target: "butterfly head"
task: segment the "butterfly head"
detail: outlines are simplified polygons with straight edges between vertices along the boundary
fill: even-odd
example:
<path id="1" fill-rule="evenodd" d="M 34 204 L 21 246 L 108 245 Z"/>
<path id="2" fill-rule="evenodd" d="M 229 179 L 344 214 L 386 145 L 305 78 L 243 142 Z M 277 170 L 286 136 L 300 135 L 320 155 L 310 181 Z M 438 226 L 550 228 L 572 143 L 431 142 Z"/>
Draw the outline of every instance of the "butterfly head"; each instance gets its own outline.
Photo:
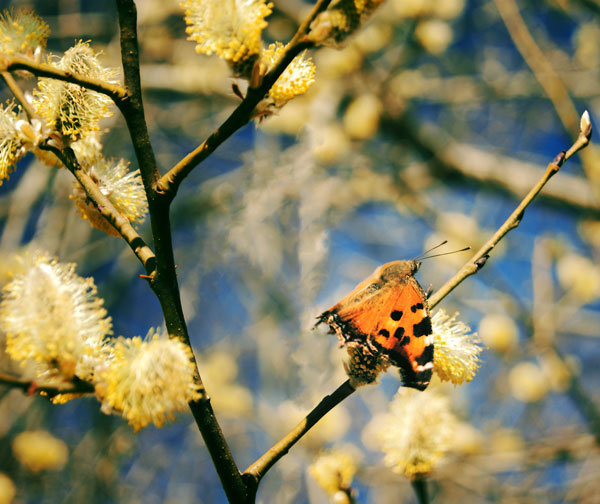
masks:
<path id="1" fill-rule="evenodd" d="M 398 261 L 393 261 L 385 264 L 380 267 L 379 275 L 382 280 L 389 280 L 397 278 L 405 278 L 409 276 L 413 276 L 419 269 L 422 261 L 412 260 L 402 260 Z"/>

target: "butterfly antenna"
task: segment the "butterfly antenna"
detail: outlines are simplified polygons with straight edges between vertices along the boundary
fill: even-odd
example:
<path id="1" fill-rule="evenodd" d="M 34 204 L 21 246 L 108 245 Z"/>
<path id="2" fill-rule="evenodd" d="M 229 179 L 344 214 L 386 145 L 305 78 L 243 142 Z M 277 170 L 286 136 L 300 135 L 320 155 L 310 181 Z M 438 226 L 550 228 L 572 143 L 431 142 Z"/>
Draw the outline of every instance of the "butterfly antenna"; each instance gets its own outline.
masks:
<path id="1" fill-rule="evenodd" d="M 444 241 L 437 245 L 423 252 L 417 256 L 412 260 L 417 261 L 421 259 L 425 256 L 430 252 L 444 245 L 448 242 L 448 240 L 444 240 Z"/>
<path id="2" fill-rule="evenodd" d="M 472 249 L 470 248 L 472 247 L 468 246 L 467 247 L 457 250 L 444 253 L 441 253 L 428 256 L 419 258 L 421 261 L 425 259 L 447 255 L 461 252 L 466 251 Z"/>

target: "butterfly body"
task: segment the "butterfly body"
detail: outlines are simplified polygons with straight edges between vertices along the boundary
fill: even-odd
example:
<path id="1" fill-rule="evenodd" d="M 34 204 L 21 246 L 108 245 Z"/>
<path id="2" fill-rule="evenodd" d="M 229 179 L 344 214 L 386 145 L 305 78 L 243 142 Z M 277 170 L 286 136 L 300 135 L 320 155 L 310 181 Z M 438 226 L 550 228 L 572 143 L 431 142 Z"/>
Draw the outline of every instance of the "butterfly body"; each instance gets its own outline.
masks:
<path id="1" fill-rule="evenodd" d="M 391 364 L 397 366 L 400 370 L 405 386 L 424 390 L 428 385 L 431 378 L 433 366 L 433 338 L 429 310 L 425 293 L 414 277 L 421 262 L 410 260 L 389 262 L 379 267 L 367 278 L 356 286 L 353 291 L 336 304 L 319 316 L 317 324 L 324 322 L 337 334 L 342 345 L 361 345 L 364 352 L 385 356 Z"/>

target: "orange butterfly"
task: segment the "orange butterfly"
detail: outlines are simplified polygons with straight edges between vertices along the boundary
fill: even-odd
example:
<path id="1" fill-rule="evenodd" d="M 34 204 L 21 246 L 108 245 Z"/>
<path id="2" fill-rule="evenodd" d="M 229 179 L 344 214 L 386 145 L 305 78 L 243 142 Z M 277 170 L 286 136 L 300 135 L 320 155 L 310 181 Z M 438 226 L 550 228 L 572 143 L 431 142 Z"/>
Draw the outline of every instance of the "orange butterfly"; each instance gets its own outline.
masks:
<path id="1" fill-rule="evenodd" d="M 428 253 L 446 243 L 446 241 L 411 260 L 393 261 L 380 266 L 366 279 L 356 286 L 354 290 L 340 301 L 319 316 L 317 324 L 324 323 L 330 325 L 330 332 L 338 335 L 341 345 L 356 346 L 361 347 L 362 353 L 375 364 L 377 356 L 384 355 L 391 364 L 398 367 L 405 386 L 423 390 L 428 386 L 432 376 L 434 349 L 431 321 L 427 299 L 427 295 L 414 277 L 424 259 L 466 250 L 470 247 L 451 252 L 423 257 Z"/>
<path id="2" fill-rule="evenodd" d="M 378 267 L 369 277 L 356 286 L 354 290 L 340 301 L 319 316 L 317 324 L 324 323 L 328 324 L 333 332 L 337 333 L 342 344 L 353 342 L 365 344 L 375 354 L 380 352 L 387 356 L 391 364 L 399 368 L 405 386 L 423 390 L 428 386 L 432 375 L 434 349 L 431 322 L 426 294 L 414 277 L 421 263 L 415 260 L 390 262 Z"/>

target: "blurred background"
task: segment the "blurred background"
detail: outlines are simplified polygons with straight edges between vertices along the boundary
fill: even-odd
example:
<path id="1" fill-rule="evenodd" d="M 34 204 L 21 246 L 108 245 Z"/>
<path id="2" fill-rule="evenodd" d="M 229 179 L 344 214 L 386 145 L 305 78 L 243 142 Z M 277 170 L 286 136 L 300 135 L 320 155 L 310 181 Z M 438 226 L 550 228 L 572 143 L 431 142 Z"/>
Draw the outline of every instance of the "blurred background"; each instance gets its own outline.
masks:
<path id="1" fill-rule="evenodd" d="M 310 330 L 317 315 L 337 301 L 382 262 L 413 257 L 447 238 L 449 250 L 466 246 L 478 249 L 509 215 L 556 154 L 569 147 L 577 134 L 579 115 L 587 108 L 593 123 L 600 109 L 600 3 L 596 0 L 518 0 L 520 17 L 507 17 L 515 0 L 388 0 L 342 50 L 324 48 L 313 52 L 317 80 L 306 95 L 293 100 L 277 115 L 242 128 L 186 179 L 172 209 L 176 258 L 185 312 L 203 378 L 239 467 L 245 468 L 299 421 L 310 408 L 344 381 L 343 352 L 325 330 Z M 450 446 L 428 480 L 432 502 L 600 502 L 600 377 L 598 341 L 600 322 L 600 153 L 594 145 L 567 162 L 528 209 L 521 224 L 493 252 L 485 268 L 460 286 L 439 305 L 475 330 L 486 346 L 480 371 L 472 382 L 459 387 L 438 385 L 459 423 Z M 0 486 L 16 489 L 15 503 L 94 502 L 152 503 L 227 502 L 190 413 L 161 429 L 147 427 L 135 436 L 121 417 L 104 415 L 93 397 L 58 406 L 0 385 Z M 128 247 L 81 221 L 69 197 L 73 184 L 69 172 L 47 168 L 29 154 L 0 189 L 0 276 L 5 284 L 11 256 L 31 242 L 68 262 L 77 262 L 80 276 L 93 276 L 113 320 L 115 335 L 145 335 L 149 328 L 162 325 L 159 307 Z M 227 66 L 216 57 L 196 55 L 193 42 L 186 41 L 182 9 L 172 0 L 138 0 L 139 30 L 147 120 L 163 173 L 210 134 L 238 104 Z M 308 469 L 320 454 L 341 450 L 351 454 L 357 469 L 351 484 L 357 503 L 417 502 L 407 478 L 388 469 L 373 436 L 376 418 L 385 413 L 401 382 L 392 370 L 376 385 L 362 388 L 334 410 L 266 475 L 258 494 L 259 502 L 327 503 L 330 498 Z M 120 68 L 117 15 L 113 1 L 1 1 L 2 8 L 30 5 L 52 28 L 47 50 L 59 55 L 79 40 L 90 40 L 107 66 Z M 277 0 L 263 36 L 266 42 L 289 40 L 312 3 L 299 0 Z M 469 257 L 466 253 L 426 260 L 417 277 L 423 286 L 441 287 Z M 38 467 L 19 462 L 15 439 L 27 431 L 47 431 L 34 444 L 48 442 L 58 454 Z M 135 161 L 123 120 L 117 111 L 104 125 L 104 154 Z M 19 372 L 1 352 L 0 370 Z M 150 237 L 147 223 L 141 235 Z"/>

